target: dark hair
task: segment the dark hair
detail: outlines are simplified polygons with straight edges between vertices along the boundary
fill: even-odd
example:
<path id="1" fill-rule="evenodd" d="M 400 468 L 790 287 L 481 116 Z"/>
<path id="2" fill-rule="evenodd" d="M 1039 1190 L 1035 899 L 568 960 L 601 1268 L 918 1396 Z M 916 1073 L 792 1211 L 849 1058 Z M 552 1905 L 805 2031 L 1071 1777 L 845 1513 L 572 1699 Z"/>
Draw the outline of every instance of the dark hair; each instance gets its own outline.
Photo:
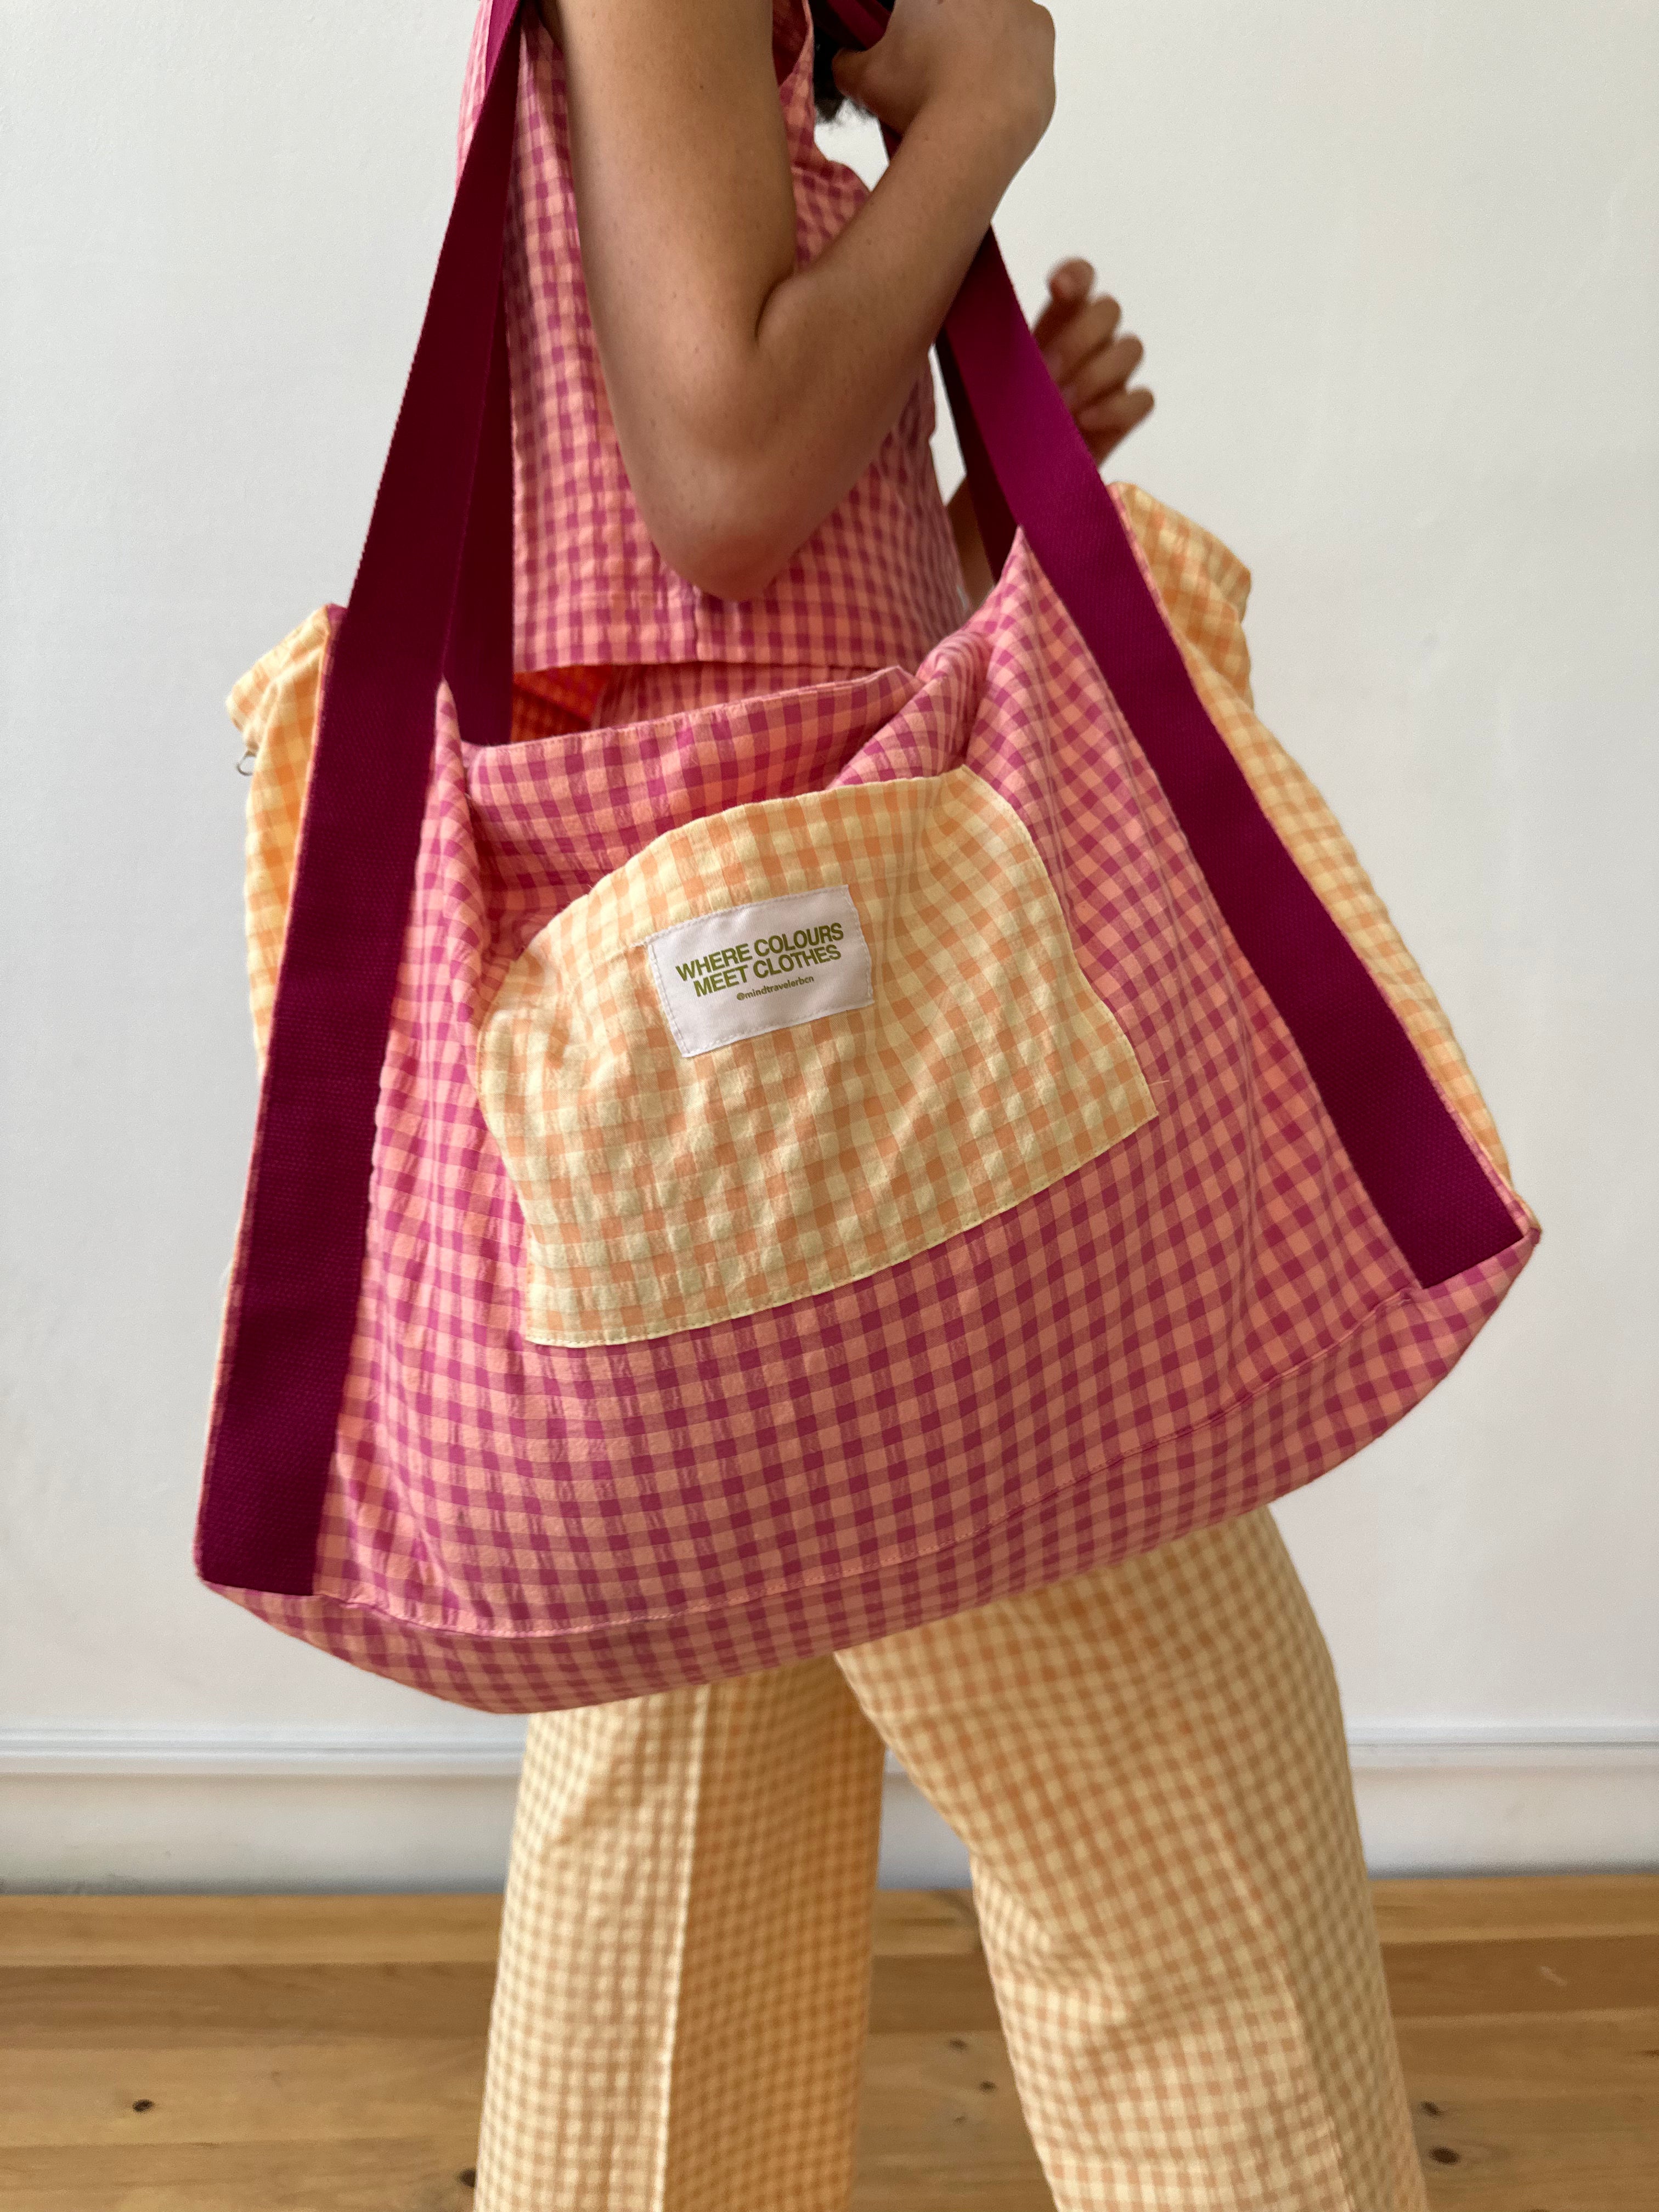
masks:
<path id="1" fill-rule="evenodd" d="M 845 96 L 836 83 L 830 67 L 836 54 L 847 49 L 850 43 L 823 0 L 811 0 L 810 9 L 814 41 L 814 90 L 818 116 L 826 122 L 834 118 L 844 106 Z"/>

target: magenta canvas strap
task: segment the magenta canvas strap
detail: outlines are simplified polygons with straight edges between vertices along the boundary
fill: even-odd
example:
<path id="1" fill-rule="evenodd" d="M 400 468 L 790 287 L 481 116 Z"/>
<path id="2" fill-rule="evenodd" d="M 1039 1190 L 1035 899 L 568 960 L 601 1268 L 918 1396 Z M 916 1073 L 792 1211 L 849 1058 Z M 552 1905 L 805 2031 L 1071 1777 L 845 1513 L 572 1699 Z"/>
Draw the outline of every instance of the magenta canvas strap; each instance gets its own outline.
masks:
<path id="1" fill-rule="evenodd" d="M 380 1079 L 427 794 L 437 685 L 447 678 L 468 738 L 491 744 L 508 736 L 511 683 L 511 484 L 508 380 L 500 278 L 520 63 L 516 0 L 494 0 L 489 76 L 354 588 L 331 649 L 288 923 L 209 1449 L 197 1555 L 205 1578 L 234 1587 L 305 1595 L 312 1590 L 316 1538 L 356 1320 Z M 1357 1171 L 1420 1283 L 1438 1284 L 1515 1243 L 1516 1227 L 1383 996 L 1271 826 L 1195 690 L 1123 523 L 1028 329 L 994 240 L 988 234 L 947 318 L 940 352 L 994 568 L 1000 566 L 1018 524 L 1078 626 L 1159 780 L 1224 920 L 1294 1037 Z M 878 37 L 885 16 L 863 0 L 833 0 L 856 40 Z"/>
<path id="2" fill-rule="evenodd" d="M 496 0 L 491 27 L 492 71 L 465 165 L 352 592 L 331 646 L 288 921 L 227 1322 L 198 1538 L 198 1564 L 209 1580 L 302 1595 L 312 1589 L 315 1540 L 355 1328 L 367 1224 L 379 1090 L 427 795 L 437 685 L 447 676 L 470 736 L 506 738 L 511 702 L 512 520 L 507 367 L 499 276 L 514 140 L 519 57 L 515 0 Z"/>

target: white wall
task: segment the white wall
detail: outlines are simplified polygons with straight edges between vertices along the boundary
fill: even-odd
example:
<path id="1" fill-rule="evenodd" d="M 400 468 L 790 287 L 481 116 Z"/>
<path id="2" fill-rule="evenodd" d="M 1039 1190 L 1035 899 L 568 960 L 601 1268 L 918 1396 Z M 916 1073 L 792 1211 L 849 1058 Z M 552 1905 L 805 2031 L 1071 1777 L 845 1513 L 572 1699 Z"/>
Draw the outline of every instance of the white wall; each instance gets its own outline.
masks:
<path id="1" fill-rule="evenodd" d="M 1110 7 L 1057 0 L 1064 89 L 1054 131 L 1005 211 L 1004 246 L 1032 304 L 1052 258 L 1090 252 L 1146 338 L 1160 408 L 1121 470 L 1222 532 L 1257 573 L 1251 628 L 1263 708 L 1335 802 L 1455 1018 L 1547 1231 L 1540 1257 L 1462 1371 L 1398 1432 L 1283 1512 L 1340 1660 L 1374 1861 L 1381 1867 L 1629 1863 L 1659 1839 L 1659 1627 L 1656 1627 L 1655 909 L 1659 9 L 1606 0 Z M 511 1729 L 398 1692 L 281 1639 L 191 1585 L 187 1555 L 205 1390 L 254 1091 L 240 967 L 237 747 L 219 701 L 240 671 L 319 600 L 345 595 L 441 225 L 470 0 L 406 0 L 401 9 L 117 5 L 10 0 L 0 14 L 4 794 L 4 1649 L 0 1685 L 0 1877 L 18 1883 L 476 1883 L 499 1871 L 510 1793 Z M 957 1861 L 896 1784 L 889 1877 L 949 1879 Z"/>

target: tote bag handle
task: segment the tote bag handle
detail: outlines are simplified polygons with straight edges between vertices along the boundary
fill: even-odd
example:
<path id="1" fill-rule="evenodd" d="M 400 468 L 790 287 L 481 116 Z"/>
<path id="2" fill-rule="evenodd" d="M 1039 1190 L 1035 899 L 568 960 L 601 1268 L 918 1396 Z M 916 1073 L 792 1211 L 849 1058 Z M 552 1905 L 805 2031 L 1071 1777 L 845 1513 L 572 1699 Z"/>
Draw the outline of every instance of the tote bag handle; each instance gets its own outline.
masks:
<path id="1" fill-rule="evenodd" d="M 222 1353 L 198 1536 L 198 1565 L 208 1582 L 301 1596 L 312 1592 L 317 1536 L 356 1325 L 368 1214 L 379 1091 L 426 805 L 437 686 L 447 678 L 469 739 L 495 744 L 509 736 L 512 665 L 512 502 L 509 383 L 501 276 L 519 77 L 518 0 L 492 0 L 483 100 L 459 178 L 431 295 L 349 600 L 332 644 L 308 787 Z M 992 568 L 1000 570 L 1018 525 L 1084 638 L 1161 785 L 1225 921 L 1294 1037 L 1356 1170 L 1420 1283 L 1441 1283 L 1515 1243 L 1516 1226 L 1387 1000 L 1279 837 L 1197 695 L 1125 525 L 1028 329 L 993 236 L 988 234 L 946 318 L 939 353 Z M 831 0 L 854 44 L 873 41 L 886 19 L 872 0 Z"/>

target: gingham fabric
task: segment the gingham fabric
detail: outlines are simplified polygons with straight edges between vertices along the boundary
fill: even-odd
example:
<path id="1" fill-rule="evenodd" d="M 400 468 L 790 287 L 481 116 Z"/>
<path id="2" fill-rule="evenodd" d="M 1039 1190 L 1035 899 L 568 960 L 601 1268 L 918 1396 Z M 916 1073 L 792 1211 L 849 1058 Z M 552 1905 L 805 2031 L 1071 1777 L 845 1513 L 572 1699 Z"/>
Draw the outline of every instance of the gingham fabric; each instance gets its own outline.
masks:
<path id="1" fill-rule="evenodd" d="M 1365 1886 L 1335 1687 L 1319 1632 L 1271 1520 L 1257 1514 L 1091 1576 L 780 1672 L 532 1720 L 509 1874 L 478 2167 L 478 2212 L 838 2212 L 849 2203 L 884 1743 L 969 1844 L 983 1941 L 1024 2113 L 1060 2212 L 1423 2212 L 1424 2202 Z"/>
<path id="2" fill-rule="evenodd" d="M 1509 1173 L 1502 1142 L 1437 997 L 1402 943 L 1352 847 L 1310 780 L 1255 716 L 1243 623 L 1250 582 L 1249 572 L 1221 541 L 1132 485 L 1117 489 L 1145 573 L 1158 593 L 1199 693 L 1278 830 L 1375 975 L 1436 1080 L 1501 1172 Z"/>
<path id="3" fill-rule="evenodd" d="M 1070 619 L 1020 539 L 986 606 L 918 667 L 701 707 L 634 723 L 469 749 L 442 702 L 421 867 L 381 1093 L 376 1171 L 358 1322 L 310 1596 L 228 1590 L 264 1618 L 356 1663 L 467 1705 L 528 1711 L 599 1701 L 817 1656 L 1141 1552 L 1251 1509 L 1346 1459 L 1416 1402 L 1453 1364 L 1529 1255 L 1536 1224 L 1489 1165 L 1516 1232 L 1512 1247 L 1438 1285 L 1419 1286 L 1358 1179 L 1292 1041 L 1221 921 L 1156 781 Z M 629 1344 L 542 1346 L 526 1335 L 526 1219 L 478 1104 L 477 1039 L 506 974 L 541 928 L 659 837 L 728 808 L 964 770 L 1018 816 L 1042 862 L 1083 973 L 1127 1037 L 1158 1111 L 1143 1127 L 1023 1201 L 879 1273 L 723 1322 Z M 1255 749 L 1254 772 L 1290 848 L 1395 1001 L 1434 1072 L 1462 1070 L 1425 990 L 1330 817 L 1230 690 L 1223 735 Z M 1224 617 L 1200 539 L 1175 516 L 1119 493 L 1159 587 L 1171 573 L 1187 601 L 1189 654 Z"/>
<path id="4" fill-rule="evenodd" d="M 587 307 L 571 173 L 562 53 L 533 8 L 526 9 L 504 278 L 513 390 L 515 483 L 515 666 L 526 672 L 708 660 L 827 669 L 915 665 L 967 611 L 957 554 L 932 468 L 933 385 L 925 362 L 902 413 L 864 474 L 764 592 L 744 602 L 715 599 L 684 581 L 662 560 L 641 519 L 623 465 Z M 815 140 L 811 21 L 805 0 L 774 0 L 774 46 L 796 207 L 798 263 L 806 265 L 841 232 L 868 194 L 855 173 L 821 155 Z M 490 0 L 480 0 L 463 99 L 460 143 L 464 152 L 482 99 Z"/>
<path id="5" fill-rule="evenodd" d="M 233 689 L 227 704 L 254 764 L 247 817 L 245 858 L 245 918 L 252 1012 L 257 1044 L 263 1054 L 270 1021 L 311 753 L 331 629 L 330 610 L 319 609 L 248 672 Z"/>
<path id="6" fill-rule="evenodd" d="M 1127 1039 L 1082 972 L 1043 865 L 1018 816 L 981 778 L 967 770 L 854 785 L 706 815 L 659 838 L 549 922 L 509 969 L 479 1032 L 478 1098 L 526 1218 L 524 1334 L 540 1344 L 614 1343 L 665 1335 L 831 1289 L 909 1258 L 1049 1186 L 1139 1127 L 1156 1110 Z M 665 1030 L 645 944 L 678 922 L 823 885 L 848 885 L 873 964 L 871 1002 L 842 1016 L 774 1030 L 744 1051 L 684 1055 Z"/>

